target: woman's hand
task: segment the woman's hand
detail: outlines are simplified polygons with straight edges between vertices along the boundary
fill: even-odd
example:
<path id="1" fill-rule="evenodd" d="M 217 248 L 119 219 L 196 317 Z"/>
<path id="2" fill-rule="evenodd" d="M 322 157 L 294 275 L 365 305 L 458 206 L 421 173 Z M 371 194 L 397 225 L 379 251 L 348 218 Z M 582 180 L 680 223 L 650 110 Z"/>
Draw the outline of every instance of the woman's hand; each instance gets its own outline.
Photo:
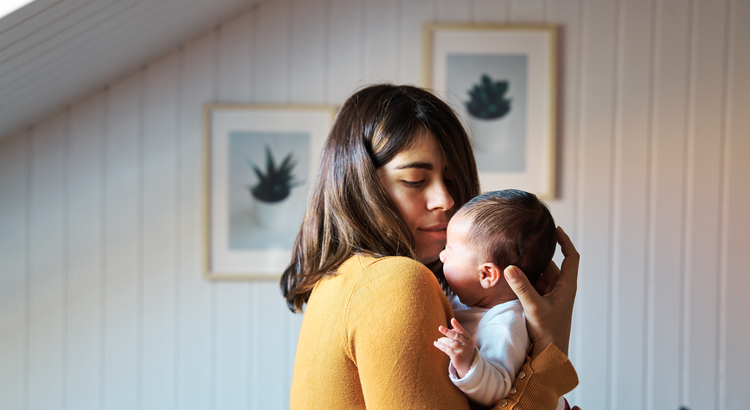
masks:
<path id="1" fill-rule="evenodd" d="M 451 359 L 451 363 L 456 370 L 458 378 L 463 378 L 470 370 L 474 360 L 475 350 L 473 340 L 471 336 L 459 323 L 455 318 L 451 318 L 451 324 L 454 329 L 449 329 L 443 326 L 439 326 L 439 330 L 444 336 L 433 343 L 436 347 L 448 355 Z"/>
<path id="2" fill-rule="evenodd" d="M 533 345 L 531 355 L 532 360 L 543 351 L 550 343 L 554 343 L 561 351 L 567 355 L 571 327 L 573 306 L 576 292 L 579 261 L 580 257 L 573 244 L 562 228 L 557 227 L 557 240 L 561 247 L 564 258 L 560 270 L 553 261 L 540 278 L 535 289 L 520 269 L 514 266 L 507 267 L 504 272 L 506 280 L 518 297 L 524 309 L 528 331 Z"/>

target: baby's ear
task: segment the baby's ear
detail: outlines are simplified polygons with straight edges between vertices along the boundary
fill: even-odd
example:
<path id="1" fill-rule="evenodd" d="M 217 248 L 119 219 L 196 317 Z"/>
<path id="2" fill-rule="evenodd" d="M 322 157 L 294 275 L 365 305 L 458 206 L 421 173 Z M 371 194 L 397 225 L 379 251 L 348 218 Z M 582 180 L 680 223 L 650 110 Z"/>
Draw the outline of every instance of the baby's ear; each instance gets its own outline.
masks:
<path id="1" fill-rule="evenodd" d="M 480 283 L 483 288 L 488 289 L 494 287 L 504 275 L 497 265 L 491 262 L 487 262 L 480 265 Z"/>

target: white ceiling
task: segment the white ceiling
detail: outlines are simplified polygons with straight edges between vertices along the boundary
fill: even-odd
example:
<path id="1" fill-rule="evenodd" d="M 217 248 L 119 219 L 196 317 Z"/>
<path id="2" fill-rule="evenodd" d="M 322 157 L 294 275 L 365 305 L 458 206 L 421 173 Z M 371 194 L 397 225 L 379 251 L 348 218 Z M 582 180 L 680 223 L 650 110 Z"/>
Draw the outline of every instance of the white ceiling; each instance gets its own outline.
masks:
<path id="1" fill-rule="evenodd" d="M 42 120 L 46 117 L 160 56 L 178 47 L 261 0 L 36 0 L 26 6 L 0 19 L 0 141 Z"/>

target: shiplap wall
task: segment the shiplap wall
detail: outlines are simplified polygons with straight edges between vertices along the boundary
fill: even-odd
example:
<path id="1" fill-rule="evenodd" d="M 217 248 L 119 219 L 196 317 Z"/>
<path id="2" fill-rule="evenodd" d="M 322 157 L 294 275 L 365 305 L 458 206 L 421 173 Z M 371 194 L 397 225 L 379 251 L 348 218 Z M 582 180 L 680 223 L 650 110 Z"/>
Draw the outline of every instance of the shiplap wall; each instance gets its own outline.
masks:
<path id="1" fill-rule="evenodd" d="M 582 255 L 570 355 L 582 382 L 568 399 L 588 409 L 742 409 L 750 402 L 750 355 L 745 351 L 750 334 L 750 277 L 743 259 L 750 249 L 750 94 L 750 3 L 746 0 L 269 0 L 60 114 L 0 143 L 0 409 L 285 409 L 300 318 L 287 312 L 275 282 L 210 283 L 202 279 L 202 104 L 210 101 L 276 103 L 341 103 L 354 89 L 374 81 L 421 84 L 421 26 L 428 22 L 546 22 L 560 24 L 559 199 L 549 203 L 558 222 L 571 234 Z"/>

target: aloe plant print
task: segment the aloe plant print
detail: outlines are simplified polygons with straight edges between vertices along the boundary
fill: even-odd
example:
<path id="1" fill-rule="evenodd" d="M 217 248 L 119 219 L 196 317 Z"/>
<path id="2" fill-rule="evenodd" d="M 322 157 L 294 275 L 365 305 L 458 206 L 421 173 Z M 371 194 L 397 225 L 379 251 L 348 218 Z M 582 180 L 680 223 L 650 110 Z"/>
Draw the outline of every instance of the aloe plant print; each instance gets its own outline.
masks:
<path id="1" fill-rule="evenodd" d="M 270 148 L 266 145 L 266 168 L 265 173 L 258 168 L 255 164 L 250 164 L 260 181 L 255 186 L 247 186 L 253 197 L 260 201 L 270 203 L 274 203 L 282 201 L 288 197 L 293 187 L 299 184 L 293 181 L 294 177 L 292 170 L 296 165 L 292 153 L 289 153 L 284 159 L 277 169 L 273 154 Z"/>
<path id="2" fill-rule="evenodd" d="M 471 98 L 466 104 L 467 111 L 476 118 L 489 120 L 494 119 L 500 119 L 509 113 L 511 109 L 511 100 L 506 95 L 509 88 L 509 84 L 507 80 L 502 80 L 495 82 L 486 74 L 482 74 L 479 83 L 474 84 L 472 89 L 468 91 Z"/>

